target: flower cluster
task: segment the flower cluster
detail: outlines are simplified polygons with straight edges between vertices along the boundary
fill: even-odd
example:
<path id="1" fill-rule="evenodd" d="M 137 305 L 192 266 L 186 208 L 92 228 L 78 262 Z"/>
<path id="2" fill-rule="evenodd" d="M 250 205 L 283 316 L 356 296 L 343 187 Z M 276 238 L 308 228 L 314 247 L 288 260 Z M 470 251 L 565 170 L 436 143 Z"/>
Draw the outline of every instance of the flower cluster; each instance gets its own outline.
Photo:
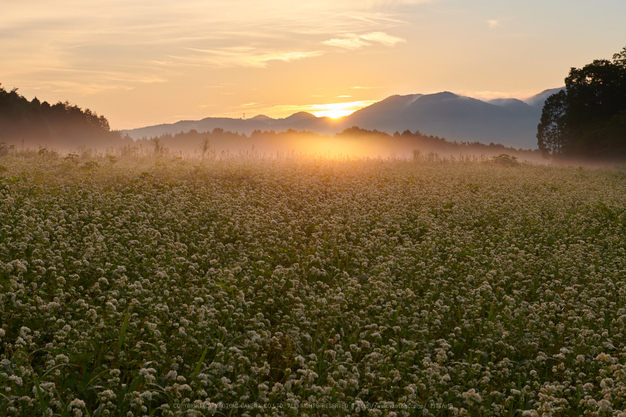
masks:
<path id="1" fill-rule="evenodd" d="M 272 158 L 225 157 L 201 163 L 187 160 L 104 163 L 89 170 L 60 161 L 39 162 L 4 158 L 0 194 L 0 415 L 189 415 L 220 414 L 221 404 L 257 404 L 235 409 L 240 415 L 297 415 L 304 404 L 343 404 L 332 415 L 414 415 L 415 410 L 436 415 L 561 415 L 572 410 L 581 415 L 619 415 L 626 405 L 626 176 L 618 170 L 519 165 L 309 158 L 289 156 Z"/>

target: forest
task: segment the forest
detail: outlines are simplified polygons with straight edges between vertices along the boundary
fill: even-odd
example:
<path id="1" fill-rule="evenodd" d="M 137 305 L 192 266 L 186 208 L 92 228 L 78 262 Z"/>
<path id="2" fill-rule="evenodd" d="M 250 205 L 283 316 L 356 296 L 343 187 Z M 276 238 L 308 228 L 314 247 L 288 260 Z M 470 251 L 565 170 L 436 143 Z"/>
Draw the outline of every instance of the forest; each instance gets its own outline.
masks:
<path id="1" fill-rule="evenodd" d="M 36 96 L 30 101 L 20 94 L 17 88 L 8 91 L 0 85 L 0 142 L 4 142 L 4 147 L 48 147 L 63 151 L 80 148 L 102 148 L 117 147 L 130 144 L 129 138 L 122 138 L 119 132 L 111 131 L 108 120 L 103 116 L 99 116 L 94 112 L 88 109 L 82 109 L 78 106 L 67 102 L 58 102 L 52 105 L 45 101 L 41 102 Z"/>

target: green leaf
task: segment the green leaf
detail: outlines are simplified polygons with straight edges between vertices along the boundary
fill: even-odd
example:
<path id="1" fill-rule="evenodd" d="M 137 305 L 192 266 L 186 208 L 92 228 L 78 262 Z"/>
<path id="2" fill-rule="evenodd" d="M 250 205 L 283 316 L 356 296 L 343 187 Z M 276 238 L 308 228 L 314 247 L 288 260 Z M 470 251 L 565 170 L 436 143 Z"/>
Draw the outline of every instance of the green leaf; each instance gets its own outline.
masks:
<path id="1" fill-rule="evenodd" d="M 40 407 L 42 415 L 45 415 L 45 412 L 48 407 L 49 401 L 45 401 L 45 399 L 41 390 L 40 386 L 39 381 L 34 370 L 31 366 L 31 371 L 33 374 L 33 378 L 36 387 L 40 405 Z"/>
<path id="2" fill-rule="evenodd" d="M 120 335 L 118 340 L 117 349 L 118 354 L 121 349 L 122 345 L 124 342 L 127 328 L 130 315 L 130 308 L 128 308 L 125 315 L 124 321 L 120 330 Z"/>
<path id="3" fill-rule="evenodd" d="M 192 382 L 196 378 L 200 370 L 207 352 L 208 350 L 208 345 L 204 350 L 196 366 L 191 378 Z"/>

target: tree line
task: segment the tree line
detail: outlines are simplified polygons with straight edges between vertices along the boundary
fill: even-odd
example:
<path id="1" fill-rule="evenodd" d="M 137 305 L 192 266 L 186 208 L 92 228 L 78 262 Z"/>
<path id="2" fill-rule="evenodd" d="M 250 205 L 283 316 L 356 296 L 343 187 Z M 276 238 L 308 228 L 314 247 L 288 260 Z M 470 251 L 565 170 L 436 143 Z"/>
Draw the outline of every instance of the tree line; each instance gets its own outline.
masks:
<path id="1" fill-rule="evenodd" d="M 184 132 L 137 139 L 134 144 L 139 152 L 152 151 L 157 155 L 174 154 L 178 153 L 202 158 L 213 155 L 248 153 L 267 154 L 299 152 L 310 153 L 325 152 L 326 150 L 343 149 L 347 152 L 357 152 L 370 149 L 367 153 L 374 156 L 378 153 L 385 155 L 394 154 L 399 157 L 413 154 L 416 150 L 423 156 L 428 156 L 431 152 L 441 156 L 476 155 L 491 156 L 505 154 L 517 156 L 520 160 L 540 158 L 538 151 L 516 149 L 499 144 L 490 143 L 450 141 L 441 137 L 408 130 L 391 134 L 375 130 L 369 130 L 356 127 L 351 127 L 333 135 L 322 134 L 306 131 L 289 130 L 280 132 L 255 130 L 249 135 L 242 133 L 232 132 L 219 128 L 206 132 L 200 132 L 194 129 Z"/>
<path id="2" fill-rule="evenodd" d="M 595 60 L 582 68 L 571 68 L 569 74 L 565 79 L 565 89 L 549 97 L 544 105 L 537 135 L 538 146 L 544 156 L 585 158 L 613 160 L 626 158 L 626 47 L 620 52 L 615 54 L 612 60 Z"/>
<path id="3" fill-rule="evenodd" d="M 52 146 L 60 148 L 94 147 L 103 148 L 109 146 L 119 146 L 124 144 L 119 132 L 111 131 L 108 120 L 103 116 L 99 116 L 94 112 L 88 109 L 82 109 L 78 106 L 67 102 L 58 102 L 52 105 L 45 101 L 41 102 L 36 96 L 30 101 L 18 93 L 18 88 L 8 91 L 0 85 L 0 141 L 8 145 L 18 146 L 22 144 L 26 146 Z"/>

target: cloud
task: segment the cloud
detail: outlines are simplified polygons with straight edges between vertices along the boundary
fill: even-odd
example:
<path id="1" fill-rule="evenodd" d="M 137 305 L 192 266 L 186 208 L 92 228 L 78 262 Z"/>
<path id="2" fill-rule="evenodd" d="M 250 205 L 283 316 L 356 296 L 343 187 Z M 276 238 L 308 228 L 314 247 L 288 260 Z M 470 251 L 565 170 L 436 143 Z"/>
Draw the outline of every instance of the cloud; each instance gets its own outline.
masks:
<path id="1" fill-rule="evenodd" d="M 358 36 L 352 35 L 351 37 L 343 38 L 344 39 L 335 38 L 322 42 L 327 45 L 339 47 L 349 49 L 358 49 L 364 46 L 370 45 L 371 44 L 366 42 Z"/>
<path id="2" fill-rule="evenodd" d="M 26 89 L 38 90 L 42 89 L 57 92 L 73 91 L 85 95 L 91 95 L 114 90 L 126 91 L 134 89 L 137 85 L 162 83 L 168 80 L 157 74 L 151 74 L 151 72 L 132 69 L 105 67 L 100 69 L 94 68 L 84 68 L 53 64 L 45 65 L 39 63 L 27 68 L 21 68 L 20 75 L 26 79 L 18 85 Z M 13 79 L 16 75 L 11 73 Z"/>
<path id="3" fill-rule="evenodd" d="M 324 44 L 348 49 L 358 49 L 365 46 L 370 46 L 374 43 L 378 43 L 387 46 L 393 46 L 397 43 L 406 41 L 404 39 L 387 34 L 383 32 L 372 32 L 362 35 L 348 34 L 341 38 L 334 38 L 323 42 Z"/>
<path id="4" fill-rule="evenodd" d="M 401 38 L 389 35 L 383 32 L 373 32 L 360 37 L 368 41 L 377 42 L 382 44 L 386 46 L 392 46 L 400 42 L 405 42 L 405 40 Z"/>
<path id="5" fill-rule="evenodd" d="M 172 56 L 170 57 L 188 65 L 211 65 L 221 67 L 230 67 L 237 66 L 262 68 L 272 61 L 277 61 L 288 62 L 322 55 L 323 51 L 271 51 L 259 49 L 252 47 L 232 47 L 220 49 L 208 49 L 184 48 L 197 54 L 182 56 Z"/>
<path id="6" fill-rule="evenodd" d="M 494 28 L 501 27 L 501 20 L 495 19 L 491 19 L 493 20 L 487 20 L 487 24 L 488 24 L 490 28 Z"/>
<path id="7" fill-rule="evenodd" d="M 263 68 L 275 62 L 292 62 L 328 54 L 320 44 L 351 50 L 374 45 L 392 46 L 405 40 L 388 34 L 393 28 L 405 23 L 402 19 L 402 8 L 408 4 L 426 3 L 430 0 L 321 0 L 314 2 L 294 2 L 290 0 L 271 0 L 267 3 L 250 0 L 233 0 L 226 2 L 199 0 L 158 0 L 131 2 L 124 0 L 104 0 L 95 3 L 72 0 L 30 0 L 26 2 L 8 1 L 3 6 L 0 34 L 0 73 L 22 86 L 32 86 L 72 89 L 74 85 L 87 94 L 109 89 L 130 89 L 146 83 L 156 83 L 179 78 L 194 66 Z"/>

